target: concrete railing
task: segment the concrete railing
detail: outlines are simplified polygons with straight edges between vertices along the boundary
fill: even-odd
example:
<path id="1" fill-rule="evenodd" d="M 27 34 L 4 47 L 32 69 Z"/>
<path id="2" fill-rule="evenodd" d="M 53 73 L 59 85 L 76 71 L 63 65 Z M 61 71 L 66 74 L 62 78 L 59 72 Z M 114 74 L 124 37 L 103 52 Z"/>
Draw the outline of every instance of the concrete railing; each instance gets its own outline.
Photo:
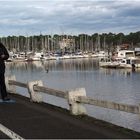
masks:
<path id="1" fill-rule="evenodd" d="M 41 94 L 38 93 L 40 92 L 45 93 L 51 95 L 66 99 L 68 101 L 70 112 L 75 115 L 79 115 L 86 114 L 86 110 L 84 106 L 84 104 L 94 105 L 97 106 L 101 107 L 115 110 L 122 111 L 135 114 L 140 114 L 140 103 L 138 106 L 134 105 L 130 105 L 118 103 L 106 101 L 94 99 L 86 96 L 86 93 L 85 88 L 79 88 L 74 90 L 66 91 L 61 91 L 53 89 L 46 87 L 43 86 L 43 82 L 41 81 L 33 81 L 25 83 L 20 82 L 16 81 L 16 80 L 15 76 L 9 76 L 11 77 L 6 77 L 6 79 L 5 79 L 8 92 L 12 93 L 16 93 L 16 87 L 14 86 L 24 87 L 22 88 L 27 88 L 30 96 L 30 101 L 35 102 L 43 102 Z"/>

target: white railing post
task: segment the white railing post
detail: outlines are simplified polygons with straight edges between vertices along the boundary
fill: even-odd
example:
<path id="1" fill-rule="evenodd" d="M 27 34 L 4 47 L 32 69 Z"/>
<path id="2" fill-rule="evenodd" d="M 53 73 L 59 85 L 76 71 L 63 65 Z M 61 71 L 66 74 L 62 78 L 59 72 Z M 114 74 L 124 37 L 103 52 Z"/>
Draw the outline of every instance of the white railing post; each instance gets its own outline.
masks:
<path id="1" fill-rule="evenodd" d="M 79 102 L 76 102 L 77 97 L 80 96 L 86 96 L 86 93 L 85 88 L 79 88 L 75 90 L 68 91 L 68 100 L 70 111 L 73 115 L 82 115 L 86 114 L 86 110 L 83 104 Z"/>
<path id="2" fill-rule="evenodd" d="M 28 91 L 30 95 L 30 101 L 35 102 L 42 102 L 43 100 L 42 95 L 41 97 L 41 93 L 40 95 L 39 92 L 34 91 L 34 87 L 35 85 L 38 86 L 43 86 L 43 82 L 40 80 L 38 81 L 32 81 L 27 83 L 28 87 L 27 85 L 28 89 Z"/>
<path id="3" fill-rule="evenodd" d="M 7 91 L 12 93 L 16 93 L 16 85 L 9 84 L 9 80 L 17 81 L 16 80 L 16 79 L 15 75 L 11 75 L 11 76 L 6 77 L 8 76 L 5 77 L 5 82 Z"/>
<path id="4" fill-rule="evenodd" d="M 139 117 L 140 120 L 140 102 L 138 105 Z"/>

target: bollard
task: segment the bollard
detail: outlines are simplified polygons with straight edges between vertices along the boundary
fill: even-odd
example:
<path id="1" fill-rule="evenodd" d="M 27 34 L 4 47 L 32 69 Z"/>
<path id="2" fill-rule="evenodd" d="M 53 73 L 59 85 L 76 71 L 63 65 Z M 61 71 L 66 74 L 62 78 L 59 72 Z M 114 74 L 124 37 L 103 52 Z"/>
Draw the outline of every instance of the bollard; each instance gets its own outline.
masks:
<path id="1" fill-rule="evenodd" d="M 86 93 L 85 88 L 79 88 L 75 90 L 68 91 L 68 101 L 71 114 L 76 115 L 85 115 L 86 114 L 86 110 L 83 104 L 78 102 L 76 102 L 76 98 L 79 96 L 86 96 Z"/>
<path id="2" fill-rule="evenodd" d="M 5 82 L 7 91 L 12 93 L 16 93 L 16 85 L 9 84 L 9 80 L 17 81 L 16 80 L 16 79 L 15 75 L 10 75 L 12 76 L 5 77 Z"/>
<path id="3" fill-rule="evenodd" d="M 28 84 L 28 91 L 30 95 L 30 101 L 33 102 L 42 102 L 43 100 L 42 96 L 40 95 L 42 94 L 37 93 L 39 92 L 34 91 L 34 87 L 35 85 L 38 86 L 43 86 L 43 82 L 40 80 L 38 81 L 34 81 L 28 82 L 27 86 Z"/>

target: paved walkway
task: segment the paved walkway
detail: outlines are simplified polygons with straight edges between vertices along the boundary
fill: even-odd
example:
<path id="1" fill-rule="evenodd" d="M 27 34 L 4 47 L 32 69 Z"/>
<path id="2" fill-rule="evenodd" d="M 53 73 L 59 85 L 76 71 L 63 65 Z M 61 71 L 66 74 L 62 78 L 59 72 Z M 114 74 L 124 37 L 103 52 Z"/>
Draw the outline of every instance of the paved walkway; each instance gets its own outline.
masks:
<path id="1" fill-rule="evenodd" d="M 109 138 L 140 138 L 140 133 L 136 133 L 136 132 L 121 128 L 102 121 L 96 120 L 89 117 L 76 117 L 69 114 L 69 111 L 59 108 L 43 103 L 40 104 L 34 103 L 29 102 L 29 99 L 26 98 L 21 96 L 16 95 L 12 95 L 12 99 L 16 101 L 15 103 L 0 103 L 0 124 L 1 124 L 17 134 L 23 138 L 28 139 L 44 139 L 54 138 L 52 139 L 58 138 L 56 139 L 62 138 L 60 139 L 66 138 L 64 139 L 73 138 L 71 139 L 78 138 L 82 139 L 95 138 L 104 138 L 102 139 Z M 0 131 L 0 138 L 2 139 L 7 138 L 7 136 Z"/>

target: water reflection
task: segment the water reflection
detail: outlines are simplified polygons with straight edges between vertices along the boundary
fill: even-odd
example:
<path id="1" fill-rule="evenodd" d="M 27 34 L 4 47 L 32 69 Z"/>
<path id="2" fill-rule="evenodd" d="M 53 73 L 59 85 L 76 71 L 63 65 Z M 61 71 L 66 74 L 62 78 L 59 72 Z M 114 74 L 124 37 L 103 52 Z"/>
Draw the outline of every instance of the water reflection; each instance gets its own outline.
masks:
<path id="1" fill-rule="evenodd" d="M 17 70 L 26 71 L 36 71 L 45 70 L 47 73 L 48 69 L 50 71 L 90 71 L 94 69 L 97 69 L 98 67 L 98 61 L 93 61 L 93 59 L 82 59 L 74 60 L 76 59 L 71 59 L 71 60 L 55 61 L 54 60 L 50 61 L 40 61 L 26 62 L 22 62 L 16 63 L 16 62 L 11 63 L 7 63 L 6 65 L 8 70 L 12 71 L 13 69 L 19 71 Z"/>
<path id="2" fill-rule="evenodd" d="M 6 65 L 9 70 L 14 70 L 12 69 L 19 71 L 17 70 L 26 71 L 38 71 L 43 70 L 48 71 L 46 70 L 53 71 L 87 71 L 98 70 L 98 68 L 100 72 L 106 75 L 120 74 L 121 75 L 128 76 L 135 72 L 138 73 L 140 72 L 140 69 L 136 69 L 136 71 L 132 71 L 132 69 L 115 69 L 99 68 L 99 65 L 98 60 L 94 59 L 70 59 L 72 60 L 68 60 L 54 61 L 56 60 L 48 61 L 42 61 L 24 62 L 17 62 L 19 63 L 14 62 L 10 63 L 6 63 Z"/>
<path id="3" fill-rule="evenodd" d="M 104 68 L 100 68 L 100 72 L 106 75 L 114 75 L 114 74 L 126 76 L 126 77 L 131 75 L 135 72 L 139 73 L 140 71 L 138 68 L 136 71 L 134 71 L 131 69 L 110 69 Z"/>

